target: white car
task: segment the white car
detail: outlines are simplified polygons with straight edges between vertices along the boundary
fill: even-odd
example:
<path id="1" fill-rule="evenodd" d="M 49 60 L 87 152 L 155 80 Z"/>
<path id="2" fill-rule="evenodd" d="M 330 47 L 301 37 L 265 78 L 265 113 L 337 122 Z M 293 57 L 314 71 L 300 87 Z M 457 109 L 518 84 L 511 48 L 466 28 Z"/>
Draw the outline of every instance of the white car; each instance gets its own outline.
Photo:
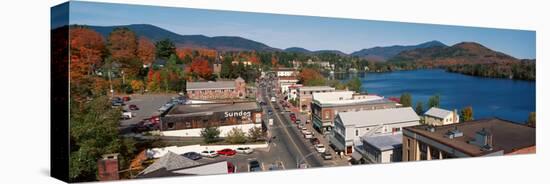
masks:
<path id="1" fill-rule="evenodd" d="M 238 153 L 249 154 L 253 152 L 253 151 L 254 150 L 249 147 L 238 147 L 237 149 L 236 147 L 236 152 Z"/>
<path id="2" fill-rule="evenodd" d="M 123 111 L 121 117 L 122 115 L 122 119 L 130 119 L 136 116 L 136 114 L 132 112 L 128 111 Z"/>
<path id="3" fill-rule="evenodd" d="M 307 132 L 309 132 L 307 128 L 305 127 L 301 127 L 300 129 L 303 135 L 304 134 Z"/>
<path id="4" fill-rule="evenodd" d="M 304 132 L 304 138 L 309 139 L 313 138 L 313 136 L 312 132 L 308 131 Z"/>
<path id="5" fill-rule="evenodd" d="M 325 146 L 322 144 L 317 144 L 314 146 L 317 151 L 317 152 L 322 153 L 324 153 L 326 150 Z"/>
<path id="6" fill-rule="evenodd" d="M 217 152 L 213 150 L 207 150 L 203 151 L 199 154 L 204 157 L 208 157 L 212 158 L 218 156 Z"/>

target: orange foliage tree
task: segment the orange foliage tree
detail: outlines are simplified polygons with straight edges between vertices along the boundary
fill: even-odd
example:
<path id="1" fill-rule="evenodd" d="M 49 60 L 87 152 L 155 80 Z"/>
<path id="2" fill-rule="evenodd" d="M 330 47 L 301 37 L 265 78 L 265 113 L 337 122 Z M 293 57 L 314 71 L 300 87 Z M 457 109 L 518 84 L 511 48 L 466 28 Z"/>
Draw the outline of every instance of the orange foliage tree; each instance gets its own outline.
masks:
<path id="1" fill-rule="evenodd" d="M 208 61 L 202 58 L 198 58 L 194 59 L 189 68 L 189 72 L 201 78 L 206 79 L 210 79 L 212 76 L 212 69 L 209 65 Z"/>
<path id="2" fill-rule="evenodd" d="M 137 55 L 143 64 L 152 64 L 155 58 L 155 46 L 148 38 L 144 37 L 140 37 L 138 42 Z"/>
<path id="3" fill-rule="evenodd" d="M 102 38 L 100 34 L 90 29 L 84 28 L 75 27 L 70 29 L 69 33 L 70 35 L 70 67 L 70 73 L 71 85 L 78 85 L 82 78 L 87 75 L 91 75 L 95 69 L 101 65 L 102 59 L 102 51 L 104 48 L 104 43 Z"/>
<path id="4" fill-rule="evenodd" d="M 107 47 L 110 53 L 113 60 L 121 65 L 123 70 L 130 76 L 135 76 L 137 75 L 142 64 L 137 57 L 138 43 L 137 38 L 135 33 L 127 28 L 117 28 L 111 32 L 108 38 L 108 43 Z"/>
<path id="5" fill-rule="evenodd" d="M 305 85 L 308 86 L 316 86 L 323 85 L 325 84 L 325 80 L 321 73 L 320 72 L 314 69 L 308 68 L 304 68 L 300 73 L 299 77 L 301 82 Z"/>

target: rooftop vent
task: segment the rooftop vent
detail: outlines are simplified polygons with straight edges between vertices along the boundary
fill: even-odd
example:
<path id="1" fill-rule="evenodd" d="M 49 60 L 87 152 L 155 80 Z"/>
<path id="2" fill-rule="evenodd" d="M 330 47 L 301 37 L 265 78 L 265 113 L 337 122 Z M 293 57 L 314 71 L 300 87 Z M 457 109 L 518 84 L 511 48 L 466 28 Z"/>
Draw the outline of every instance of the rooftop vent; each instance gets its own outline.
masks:
<path id="1" fill-rule="evenodd" d="M 449 130 L 445 135 L 447 138 L 451 139 L 463 136 L 463 132 L 462 132 L 455 126 L 453 130 Z"/>
<path id="2" fill-rule="evenodd" d="M 429 126 L 425 129 L 430 132 L 435 132 L 435 127 L 433 126 Z"/>
<path id="3" fill-rule="evenodd" d="M 474 140 L 470 141 L 470 144 L 474 144 L 475 145 L 480 146 L 481 150 L 486 151 L 491 151 L 493 148 L 492 133 L 486 129 L 484 128 L 480 129 L 482 130 L 476 132 Z"/>

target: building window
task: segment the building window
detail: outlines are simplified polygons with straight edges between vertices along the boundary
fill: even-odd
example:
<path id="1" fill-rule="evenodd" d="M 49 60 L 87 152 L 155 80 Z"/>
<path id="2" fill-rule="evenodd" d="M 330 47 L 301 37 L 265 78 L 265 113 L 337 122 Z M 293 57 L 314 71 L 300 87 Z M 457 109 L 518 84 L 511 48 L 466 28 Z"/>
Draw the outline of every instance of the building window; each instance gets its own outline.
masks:
<path id="1" fill-rule="evenodd" d="M 187 128 L 191 128 L 191 123 L 189 122 L 187 122 L 185 123 Z"/>
<path id="2" fill-rule="evenodd" d="M 169 129 L 173 129 L 174 127 L 174 123 L 172 122 L 167 124 L 168 128 Z"/>
<path id="3" fill-rule="evenodd" d="M 355 136 L 359 136 L 359 130 L 355 130 Z"/>

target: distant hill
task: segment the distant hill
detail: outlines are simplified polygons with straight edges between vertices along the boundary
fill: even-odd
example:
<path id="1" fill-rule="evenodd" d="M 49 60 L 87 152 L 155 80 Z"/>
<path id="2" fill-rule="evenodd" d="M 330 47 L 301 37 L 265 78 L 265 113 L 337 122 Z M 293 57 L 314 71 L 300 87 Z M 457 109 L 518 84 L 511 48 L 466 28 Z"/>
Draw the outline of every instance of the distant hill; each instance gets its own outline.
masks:
<path id="1" fill-rule="evenodd" d="M 299 47 L 292 47 L 284 49 L 285 52 L 293 52 L 298 53 L 311 54 L 312 52 L 312 51 Z"/>
<path id="2" fill-rule="evenodd" d="M 202 35 L 181 35 L 153 25 L 145 24 L 131 24 L 133 25 L 110 26 L 87 26 L 103 35 L 106 38 L 115 28 L 122 27 L 126 27 L 135 32 L 139 36 L 143 36 L 148 38 L 155 42 L 167 38 L 171 40 L 179 47 L 204 48 L 214 49 L 222 51 L 242 51 L 244 50 L 249 51 L 253 50 L 264 51 L 271 51 L 280 50 L 268 46 L 262 43 L 240 37 L 228 36 L 223 36 L 209 37 Z"/>
<path id="3" fill-rule="evenodd" d="M 420 48 L 424 48 L 433 47 L 437 46 L 446 47 L 446 45 L 438 41 L 433 40 L 435 41 L 426 42 L 421 44 L 416 45 L 404 46 L 399 45 L 384 47 L 375 47 L 367 49 L 362 49 L 362 50 L 351 53 L 352 56 L 355 56 L 368 59 L 368 60 L 379 61 L 384 61 L 395 56 L 401 52 Z"/>
<path id="4" fill-rule="evenodd" d="M 444 46 L 436 46 L 424 48 L 419 48 L 401 52 L 389 60 L 392 61 L 403 61 L 426 62 L 430 62 L 444 64 L 460 64 L 483 63 L 506 62 L 515 62 L 519 61 L 518 59 L 500 52 L 492 50 L 478 43 L 472 42 L 461 42 L 450 47 Z"/>

